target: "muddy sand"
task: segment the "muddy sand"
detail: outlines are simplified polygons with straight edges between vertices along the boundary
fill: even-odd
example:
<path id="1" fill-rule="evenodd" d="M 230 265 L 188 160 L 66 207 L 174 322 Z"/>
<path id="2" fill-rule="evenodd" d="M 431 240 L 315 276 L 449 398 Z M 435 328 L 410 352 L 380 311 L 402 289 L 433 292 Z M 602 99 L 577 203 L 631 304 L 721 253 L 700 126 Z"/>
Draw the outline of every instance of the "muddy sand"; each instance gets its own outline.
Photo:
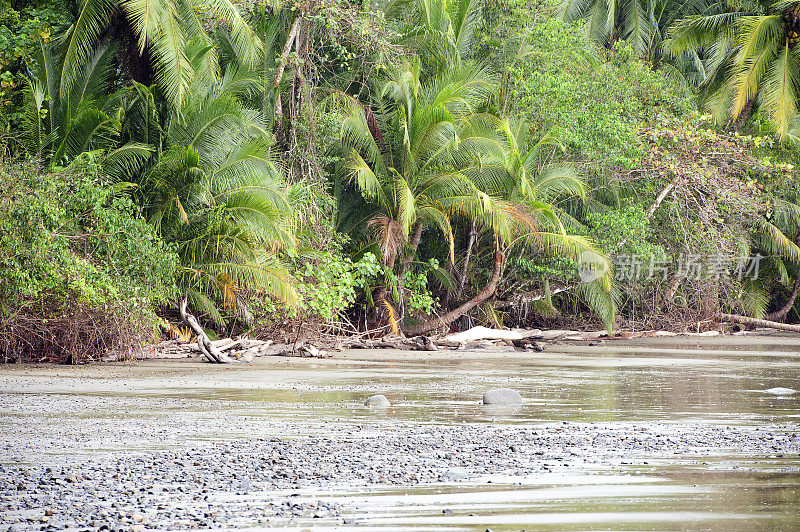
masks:
<path id="1" fill-rule="evenodd" d="M 325 360 L 278 357 L 257 358 L 253 365 L 216 366 L 185 360 L 164 360 L 85 366 L 9 366 L 0 368 L 0 530 L 116 530 L 297 527 L 319 529 L 538 529 L 797 529 L 800 525 L 800 391 L 800 351 L 799 338 L 777 335 L 765 337 L 651 338 L 592 347 L 582 344 L 550 345 L 545 353 L 350 351 Z M 517 389 L 525 399 L 521 405 L 481 405 L 482 392 L 499 386 Z M 388 408 L 368 409 L 363 400 L 375 393 L 385 394 L 392 403 Z"/>

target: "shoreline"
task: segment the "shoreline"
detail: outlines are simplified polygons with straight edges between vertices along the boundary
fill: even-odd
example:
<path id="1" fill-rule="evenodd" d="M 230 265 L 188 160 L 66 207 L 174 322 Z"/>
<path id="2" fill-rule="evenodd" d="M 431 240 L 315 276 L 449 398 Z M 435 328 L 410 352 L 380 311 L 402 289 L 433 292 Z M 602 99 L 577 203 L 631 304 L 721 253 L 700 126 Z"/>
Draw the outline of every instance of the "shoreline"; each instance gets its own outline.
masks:
<path id="1" fill-rule="evenodd" d="M 498 489 L 513 501 L 522 496 L 536 499 L 544 488 L 575 485 L 576 494 L 592 492 L 590 486 L 611 483 L 629 497 L 670 489 L 694 499 L 705 482 L 710 494 L 770 481 L 777 486 L 797 485 L 800 474 L 800 421 L 796 418 L 798 395 L 772 396 L 765 389 L 775 386 L 800 388 L 797 373 L 800 339 L 787 334 L 760 337 L 638 338 L 589 348 L 584 342 L 562 342 L 542 352 L 352 350 L 333 358 L 259 357 L 251 364 L 208 364 L 187 359 L 131 361 L 74 366 L 18 365 L 0 367 L 0 423 L 5 435 L 0 452 L 0 530 L 77 530 L 141 532 L 148 529 L 243 528 L 282 526 L 349 528 L 388 520 L 409 527 L 404 508 L 417 497 L 430 497 L 435 510 L 422 515 L 429 527 L 452 518 L 469 527 L 472 510 L 453 501 L 487 499 Z M 484 390 L 504 386 L 521 390 L 524 403 L 502 407 L 480 404 Z M 393 404 L 387 409 L 367 409 L 363 399 L 375 393 L 387 394 Z M 387 515 L 372 494 L 395 492 L 399 507 Z M 760 519 L 759 508 L 750 508 L 748 519 Z M 499 528 L 488 513 L 485 528 Z"/>

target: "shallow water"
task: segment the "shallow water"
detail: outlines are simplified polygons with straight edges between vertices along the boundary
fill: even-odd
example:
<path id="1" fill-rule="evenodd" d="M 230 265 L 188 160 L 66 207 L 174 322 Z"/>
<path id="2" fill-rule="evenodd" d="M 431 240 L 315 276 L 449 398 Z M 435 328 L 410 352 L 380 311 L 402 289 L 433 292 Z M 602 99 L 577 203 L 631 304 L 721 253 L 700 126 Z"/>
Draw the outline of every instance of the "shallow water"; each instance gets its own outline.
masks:
<path id="1" fill-rule="evenodd" d="M 534 475 L 482 477 L 416 486 L 358 485 L 346 482 L 336 488 L 295 490 L 296 500 L 326 500 L 341 504 L 343 520 L 302 519 L 288 524 L 302 528 L 349 527 L 380 529 L 605 530 L 674 530 L 678 529 L 753 530 L 800 530 L 800 456 L 776 449 L 760 453 L 727 447 L 686 452 L 681 439 L 696 427 L 734 427 L 760 434 L 800 431 L 800 391 L 784 397 L 763 393 L 774 386 L 800 390 L 800 339 L 777 337 L 703 338 L 690 342 L 659 338 L 598 347 L 554 344 L 545 353 L 441 352 L 431 354 L 353 351 L 336 360 L 264 358 L 252 366 L 217 367 L 182 361 L 151 361 L 138 364 L 79 367 L 11 367 L 0 369 L 0 430 L 5 435 L 0 461 L 36 464 L 106 456 L 122 448 L 146 451 L 257 437 L 373 437 L 387 431 L 434 425 L 479 425 L 540 427 L 543 432 L 599 427 L 619 435 L 654 425 L 661 434 L 674 434 L 679 453 L 670 448 L 652 450 L 627 460 L 625 456 L 596 457 L 572 474 L 559 469 Z M 515 387 L 527 400 L 518 407 L 492 408 L 479 404 L 483 391 L 496 387 Z M 251 505 L 277 494 L 256 492 L 241 496 L 217 493 L 231 505 Z M 365 396 L 382 392 L 393 402 L 389 409 L 374 412 L 362 406 Z"/>

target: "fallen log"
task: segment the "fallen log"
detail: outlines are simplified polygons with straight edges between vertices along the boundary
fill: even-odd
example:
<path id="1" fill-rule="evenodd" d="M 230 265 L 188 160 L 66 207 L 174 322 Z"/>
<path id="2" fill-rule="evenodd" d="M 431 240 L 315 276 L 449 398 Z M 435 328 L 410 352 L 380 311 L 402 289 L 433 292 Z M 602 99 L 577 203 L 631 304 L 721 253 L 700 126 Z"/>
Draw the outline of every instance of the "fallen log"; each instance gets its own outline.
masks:
<path id="1" fill-rule="evenodd" d="M 750 326 L 768 328 L 792 332 L 796 332 L 800 333 L 800 325 L 794 325 L 778 322 L 723 313 L 720 313 L 716 315 L 718 321 L 725 321 Z"/>
<path id="2" fill-rule="evenodd" d="M 441 339 L 442 343 L 453 343 L 457 344 L 480 340 L 519 340 L 523 338 L 522 334 L 516 331 L 497 329 L 492 329 L 481 326 L 476 326 L 464 331 L 448 335 Z"/>
<path id="3" fill-rule="evenodd" d="M 187 323 L 197 336 L 197 345 L 201 352 L 209 362 L 216 363 L 230 363 L 235 361 L 214 346 L 197 320 L 187 309 L 188 305 L 188 294 L 184 293 L 180 301 L 179 306 L 180 314 L 183 320 Z"/>

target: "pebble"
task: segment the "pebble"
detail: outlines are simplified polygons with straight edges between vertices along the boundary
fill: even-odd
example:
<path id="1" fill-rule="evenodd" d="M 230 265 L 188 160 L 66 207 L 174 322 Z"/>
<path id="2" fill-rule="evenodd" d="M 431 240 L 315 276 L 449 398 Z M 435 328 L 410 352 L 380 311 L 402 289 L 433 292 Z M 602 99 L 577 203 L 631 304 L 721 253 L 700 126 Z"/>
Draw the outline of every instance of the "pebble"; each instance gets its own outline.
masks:
<path id="1" fill-rule="evenodd" d="M 63 458 L 60 467 L 30 459 L 38 441 L 0 445 L 0 532 L 19 532 L 68 526 L 74 530 L 143 532 L 147 529 L 238 528 L 243 527 L 310 526 L 296 521 L 315 518 L 341 522 L 343 506 L 302 496 L 305 490 L 334 490 L 349 487 L 394 486 L 401 489 L 505 475 L 580 474 L 628 464 L 641 467 L 654 459 L 695 461 L 699 457 L 725 456 L 731 448 L 745 456 L 786 456 L 793 460 L 800 452 L 800 434 L 795 423 L 736 426 L 642 422 L 525 424 L 512 426 L 485 424 L 426 424 L 382 418 L 371 424 L 353 420 L 327 423 L 324 430 L 309 430 L 307 421 L 281 422 L 260 433 L 268 436 L 187 443 L 185 448 L 153 451 L 127 450 L 123 447 L 131 427 L 123 423 L 101 427 L 120 441 L 120 448 L 102 458 L 76 457 L 68 452 L 54 453 L 49 459 Z M 155 421 L 141 426 L 131 417 L 134 429 L 163 430 L 164 425 Z M 299 433 L 304 437 L 277 437 L 271 435 Z M 232 495 L 231 490 L 250 491 L 252 495 Z M 16 490 L 21 482 L 29 488 Z"/>

